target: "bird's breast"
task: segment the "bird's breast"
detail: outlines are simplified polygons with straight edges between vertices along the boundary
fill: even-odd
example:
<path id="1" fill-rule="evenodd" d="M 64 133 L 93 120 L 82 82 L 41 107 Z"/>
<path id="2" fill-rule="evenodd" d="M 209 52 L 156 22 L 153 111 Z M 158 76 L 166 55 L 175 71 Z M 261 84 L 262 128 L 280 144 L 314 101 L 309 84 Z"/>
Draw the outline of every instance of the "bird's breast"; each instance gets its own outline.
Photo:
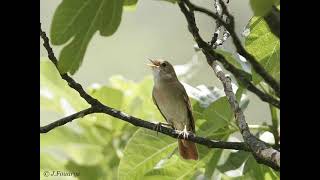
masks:
<path id="1" fill-rule="evenodd" d="M 160 87 L 162 86 L 155 86 L 153 90 L 153 95 L 159 108 L 161 112 L 169 122 L 170 123 L 172 123 L 175 128 L 179 130 L 183 130 L 184 126 L 189 126 L 187 107 L 184 100 L 182 96 L 174 90 L 166 89 Z"/>

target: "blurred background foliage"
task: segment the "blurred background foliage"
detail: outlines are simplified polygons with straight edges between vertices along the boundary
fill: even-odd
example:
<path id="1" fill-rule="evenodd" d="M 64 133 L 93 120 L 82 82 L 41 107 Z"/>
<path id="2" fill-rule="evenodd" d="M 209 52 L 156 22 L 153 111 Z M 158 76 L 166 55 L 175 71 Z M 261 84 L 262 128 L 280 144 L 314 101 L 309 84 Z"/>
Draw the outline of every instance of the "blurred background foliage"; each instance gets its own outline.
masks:
<path id="1" fill-rule="evenodd" d="M 41 21 L 43 28 L 50 36 L 51 43 L 58 46 L 52 46 L 59 60 L 59 71 L 72 73 L 75 79 L 85 87 L 88 93 L 105 104 L 139 118 L 151 121 L 165 121 L 153 103 L 151 96 L 153 81 L 150 70 L 144 65 L 147 61 L 146 57 L 157 57 L 164 58 L 172 62 L 192 101 L 193 113 L 196 119 L 196 133 L 201 136 L 220 140 L 241 141 L 231 110 L 222 90 L 222 86 L 212 71 L 201 53 L 194 50 L 194 42 L 191 35 L 188 31 L 185 19 L 177 6 L 168 2 L 152 0 L 147 1 L 127 0 L 65 0 L 61 1 L 41 1 Z M 251 154 L 242 151 L 211 149 L 198 145 L 200 157 L 199 161 L 190 161 L 182 160 L 177 152 L 177 141 L 170 137 L 137 127 L 103 114 L 92 114 L 40 135 L 41 146 L 40 179 L 78 179 L 83 180 L 106 179 L 279 179 L 279 174 L 266 166 L 257 164 Z M 257 16 L 251 17 L 255 14 L 264 13 L 259 10 L 261 4 L 265 7 L 269 7 L 270 3 L 258 3 L 252 1 L 230 1 L 228 6 L 235 19 L 237 32 L 249 52 L 253 54 L 273 76 L 280 79 L 280 41 L 271 33 L 263 19 Z M 90 106 L 60 78 L 59 73 L 50 60 L 46 58 L 47 54 L 40 41 L 40 92 L 41 118 L 40 125 L 44 125 L 64 116 L 72 114 Z M 245 113 L 247 122 L 255 133 L 262 139 L 270 143 L 274 142 L 269 125 L 271 125 L 271 115 L 268 104 L 261 102 L 257 97 L 236 84 L 233 84 L 238 100 Z M 260 77 L 236 54 L 230 38 L 219 50 L 230 62 L 252 74 L 254 83 L 263 88 L 265 86 Z M 214 22 L 202 15 L 197 15 L 200 32 L 204 38 L 211 39 L 215 27 Z M 79 177 L 44 177 L 44 171 L 79 172 Z M 213 1 L 193 1 L 209 9 L 213 8 Z M 276 110 L 272 117 L 276 118 L 280 111 Z M 250 3 L 254 10 L 252 14 Z"/>

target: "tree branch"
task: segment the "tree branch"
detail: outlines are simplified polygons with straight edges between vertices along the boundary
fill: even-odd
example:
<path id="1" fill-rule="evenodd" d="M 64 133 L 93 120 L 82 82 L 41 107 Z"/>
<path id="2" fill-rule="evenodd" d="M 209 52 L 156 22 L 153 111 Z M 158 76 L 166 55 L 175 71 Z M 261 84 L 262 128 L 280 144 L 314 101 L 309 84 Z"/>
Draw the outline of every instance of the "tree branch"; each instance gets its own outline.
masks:
<path id="1" fill-rule="evenodd" d="M 197 11 L 205 14 L 211 17 L 216 20 L 227 29 L 231 36 L 238 53 L 244 57 L 249 61 L 253 68 L 275 92 L 278 97 L 280 97 L 280 85 L 263 67 L 250 53 L 248 53 L 242 45 L 240 40 L 236 34 L 234 26 L 234 18 L 228 11 L 223 1 L 219 0 L 222 10 L 223 13 L 226 14 L 230 23 L 227 23 L 222 20 L 218 15 L 204 8 L 198 6 L 192 3 L 188 0 L 183 0 L 180 2 L 184 2 L 187 5 L 191 12 L 192 11 Z"/>
<path id="2" fill-rule="evenodd" d="M 198 44 L 199 47 L 202 47 L 202 50 L 205 55 L 207 59 L 208 64 L 212 67 L 216 75 L 223 84 L 225 93 L 229 103 L 234 113 L 237 125 L 241 133 L 244 140 L 249 146 L 252 151 L 252 153 L 255 157 L 258 162 L 269 166 L 276 170 L 280 170 L 280 152 L 272 148 L 267 146 L 267 144 L 257 138 L 253 135 L 252 135 L 246 122 L 242 111 L 236 99 L 235 95 L 232 90 L 231 80 L 228 76 L 227 78 L 224 73 L 216 61 L 216 55 L 209 52 L 213 52 L 203 40 L 199 34 L 197 26 L 195 21 L 193 9 L 188 10 L 184 3 L 185 1 L 181 1 L 178 3 L 182 12 L 185 16 L 188 23 L 188 28 L 191 33 Z"/>
<path id="3" fill-rule="evenodd" d="M 101 103 L 96 99 L 87 94 L 82 87 L 82 86 L 72 79 L 67 73 L 63 74 L 59 73 L 62 78 L 63 79 L 67 81 L 69 86 L 78 92 L 80 96 L 84 99 L 92 106 L 94 106 Z M 41 30 L 41 22 L 40 24 L 40 35 L 44 42 L 43 44 L 48 53 L 48 57 L 53 63 L 56 67 L 59 72 L 58 66 L 58 62 L 57 59 L 54 54 L 49 42 L 49 38 L 47 37 L 45 32 Z"/>
<path id="4" fill-rule="evenodd" d="M 270 95 L 266 93 L 265 93 L 252 84 L 252 83 L 248 77 L 246 72 L 239 69 L 234 66 L 225 59 L 223 55 L 217 53 L 216 54 L 214 50 L 206 48 L 204 48 L 205 50 L 206 51 L 216 58 L 221 64 L 222 62 L 223 67 L 227 70 L 231 72 L 239 82 L 241 82 L 244 87 L 245 87 L 250 91 L 258 96 L 261 100 L 271 104 L 276 107 L 280 109 L 280 101 L 276 99 Z"/>
<path id="5" fill-rule="evenodd" d="M 101 113 L 106 114 L 125 121 L 135 126 L 142 127 L 151 130 L 155 131 L 157 124 L 152 123 L 126 114 L 116 109 L 107 106 L 92 97 L 84 91 L 81 85 L 76 82 L 70 77 L 66 74 L 60 74 L 62 78 L 68 82 L 68 85 L 77 91 L 83 99 L 85 99 L 92 106 L 89 108 L 81 111 L 71 115 L 63 118 L 40 128 L 40 133 L 46 133 L 56 128 L 74 120 L 74 119 L 81 118 L 87 115 L 95 113 Z M 233 149 L 237 150 L 250 151 L 249 147 L 246 143 L 240 142 L 228 142 L 211 140 L 206 138 L 200 137 L 191 133 L 186 139 L 193 142 L 212 148 Z M 48 37 L 47 37 L 45 32 L 41 28 L 41 22 L 40 24 L 40 35 L 44 41 L 44 46 L 48 53 L 49 59 L 57 66 L 57 60 L 50 46 Z M 179 133 L 173 129 L 161 126 L 158 132 L 165 134 L 174 138 L 182 139 L 182 136 L 179 136 Z"/>
<path id="6" fill-rule="evenodd" d="M 57 127 L 65 125 L 65 124 L 70 122 L 75 119 L 81 118 L 89 114 L 96 113 L 97 111 L 98 113 L 97 108 L 91 107 L 84 110 L 78 112 L 69 116 L 68 116 L 56 121 L 45 126 L 40 127 L 40 133 L 46 133 Z"/>
<path id="7" fill-rule="evenodd" d="M 223 55 L 220 54 L 215 52 L 212 47 L 205 42 L 201 37 L 198 29 L 195 22 L 194 17 L 193 15 L 188 13 L 188 11 L 185 6 L 181 8 L 181 10 L 185 15 L 187 19 L 188 23 L 188 28 L 200 48 L 207 53 L 209 53 L 214 57 L 220 62 L 223 64 L 224 68 L 232 73 L 239 82 L 243 82 L 241 83 L 249 90 L 258 96 L 261 100 L 269 103 L 278 108 L 280 108 L 280 102 L 270 95 L 263 92 L 252 84 L 251 80 L 248 76 L 246 72 L 237 68 L 230 63 L 225 59 Z"/>
<path id="8" fill-rule="evenodd" d="M 69 122 L 71 122 L 75 119 L 83 117 L 86 115 L 97 113 L 101 113 L 106 114 L 125 121 L 135 126 L 142 127 L 154 131 L 156 131 L 157 124 L 137 118 L 126 114 L 120 111 L 104 105 L 100 104 L 95 106 L 76 113 L 72 115 L 63 118 L 45 126 L 40 127 L 40 133 L 46 133 L 52 130 Z M 233 149 L 237 150 L 250 151 L 250 149 L 247 144 L 240 142 L 228 142 L 212 140 L 202 137 L 197 136 L 191 133 L 186 139 L 193 142 L 212 148 Z M 174 138 L 182 139 L 183 137 L 178 132 L 173 129 L 162 126 L 158 131 Z"/>

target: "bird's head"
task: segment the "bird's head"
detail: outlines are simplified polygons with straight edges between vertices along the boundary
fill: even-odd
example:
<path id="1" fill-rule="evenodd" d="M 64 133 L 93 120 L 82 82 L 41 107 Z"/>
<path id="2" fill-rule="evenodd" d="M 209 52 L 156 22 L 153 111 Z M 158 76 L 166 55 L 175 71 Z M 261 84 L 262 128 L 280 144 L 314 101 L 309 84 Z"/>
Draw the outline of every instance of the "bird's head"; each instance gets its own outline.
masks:
<path id="1" fill-rule="evenodd" d="M 153 73 L 154 79 L 158 81 L 159 80 L 164 81 L 169 80 L 173 80 L 177 79 L 177 77 L 173 67 L 168 61 L 160 60 L 161 59 L 157 59 L 151 60 L 153 59 L 148 58 L 151 63 L 152 64 L 146 64 L 151 67 Z"/>

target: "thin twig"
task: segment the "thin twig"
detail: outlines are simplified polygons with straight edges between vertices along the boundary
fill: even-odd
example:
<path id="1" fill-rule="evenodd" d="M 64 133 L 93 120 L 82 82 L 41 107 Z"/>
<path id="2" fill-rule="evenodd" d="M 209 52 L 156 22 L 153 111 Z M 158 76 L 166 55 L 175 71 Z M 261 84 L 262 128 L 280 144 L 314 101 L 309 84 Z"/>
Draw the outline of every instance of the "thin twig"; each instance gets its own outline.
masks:
<path id="1" fill-rule="evenodd" d="M 81 118 L 89 114 L 95 113 L 98 112 L 96 108 L 92 107 L 91 107 L 87 109 L 86 109 L 71 115 L 63 118 L 47 125 L 45 126 L 40 127 L 40 133 L 46 133 L 60 126 L 62 126 L 70 122 L 75 119 Z"/>

